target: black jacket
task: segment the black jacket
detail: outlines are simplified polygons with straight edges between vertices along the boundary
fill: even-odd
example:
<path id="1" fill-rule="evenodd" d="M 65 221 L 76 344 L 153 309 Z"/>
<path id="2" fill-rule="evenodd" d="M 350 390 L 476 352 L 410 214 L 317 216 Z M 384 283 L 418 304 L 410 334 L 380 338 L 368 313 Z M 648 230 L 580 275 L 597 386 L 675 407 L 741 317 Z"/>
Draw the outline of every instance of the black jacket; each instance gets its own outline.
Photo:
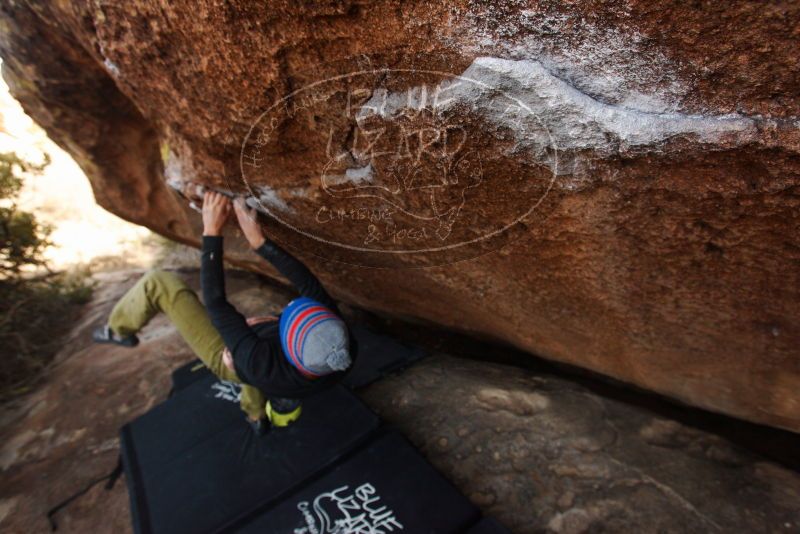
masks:
<path id="1" fill-rule="evenodd" d="M 337 372 L 319 378 L 309 379 L 300 374 L 284 355 L 277 321 L 263 323 L 250 327 L 245 318 L 226 299 L 225 292 L 223 262 L 223 238 L 219 236 L 204 236 L 201 261 L 201 278 L 203 298 L 212 322 L 232 354 L 236 373 L 242 381 L 256 387 L 268 397 L 304 398 L 334 385 L 340 381 L 347 371 Z M 338 307 L 309 269 L 286 251 L 268 239 L 256 252 L 276 267 L 297 289 L 301 295 L 316 300 L 341 317 Z M 348 331 L 351 357 L 355 363 L 357 348 L 352 332 Z"/>

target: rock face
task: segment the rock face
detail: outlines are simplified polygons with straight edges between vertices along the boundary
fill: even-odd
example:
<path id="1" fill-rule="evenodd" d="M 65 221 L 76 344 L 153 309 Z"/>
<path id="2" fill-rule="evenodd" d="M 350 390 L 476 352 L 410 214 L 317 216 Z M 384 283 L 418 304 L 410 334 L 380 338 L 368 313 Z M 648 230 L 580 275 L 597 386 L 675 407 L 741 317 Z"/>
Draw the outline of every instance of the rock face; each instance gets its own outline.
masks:
<path id="1" fill-rule="evenodd" d="M 486 513 L 496 517 L 516 533 L 649 532 L 796 532 L 800 524 L 800 474 L 716 435 L 639 406 L 617 400 L 555 375 L 459 358 L 436 351 L 430 357 L 402 373 L 369 386 L 359 394 L 388 423 L 400 429 L 445 476 Z M 38 390 L 0 409 L 0 531 L 9 533 L 48 532 L 46 510 L 110 471 L 118 458 L 118 428 L 167 397 L 170 371 L 194 356 L 163 314 L 152 321 L 141 334 L 142 342 L 134 349 L 88 343 L 92 326 L 107 316 L 114 302 L 140 277 L 140 272 L 106 274 L 81 321 Z M 109 492 L 100 483 L 54 516 L 61 532 L 131 532 L 126 485 L 121 481 Z M 228 275 L 228 290 L 235 305 L 247 315 L 278 312 L 292 297 L 247 275 Z M 796 450 L 798 440 L 795 434 L 763 429 L 759 439 L 774 442 L 776 434 L 789 435 L 786 451 Z M 184 276 L 196 289 L 200 278 L 195 271 Z"/>
<path id="2" fill-rule="evenodd" d="M 198 184 L 244 195 L 262 213 L 271 237 L 299 253 L 339 299 L 377 311 L 426 321 L 505 341 L 544 357 L 587 368 L 704 408 L 800 432 L 800 133 L 800 4 L 745 1 L 688 4 L 674 0 L 614 2 L 399 2 L 252 3 L 244 0 L 104 3 L 70 0 L 56 3 L 14 1 L 2 6 L 3 75 L 25 108 L 85 168 L 100 203 L 121 216 L 185 243 L 198 244 L 199 218 L 188 206 Z M 229 258 L 249 269 L 276 274 L 248 253 L 232 228 Z"/>
<path id="3" fill-rule="evenodd" d="M 648 532 L 778 532 L 796 529 L 800 520 L 800 475 L 753 455 L 722 438 L 594 393 L 559 377 L 528 374 L 512 367 L 461 360 L 438 355 L 395 377 L 371 386 L 365 395 L 367 402 L 389 421 L 402 430 L 440 470 L 487 513 L 496 517 L 515 533 Z"/>

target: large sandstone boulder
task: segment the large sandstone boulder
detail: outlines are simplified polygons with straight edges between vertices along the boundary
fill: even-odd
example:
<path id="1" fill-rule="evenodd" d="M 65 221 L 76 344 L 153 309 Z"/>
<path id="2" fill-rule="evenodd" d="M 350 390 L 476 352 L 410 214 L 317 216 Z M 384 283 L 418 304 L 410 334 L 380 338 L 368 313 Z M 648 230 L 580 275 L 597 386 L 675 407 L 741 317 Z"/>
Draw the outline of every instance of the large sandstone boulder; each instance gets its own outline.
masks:
<path id="1" fill-rule="evenodd" d="M 800 256 L 800 180 L 800 5 L 794 3 L 641 1 L 597 2 L 339 2 L 157 1 L 102 2 L 75 0 L 45 3 L 16 0 L 2 5 L 3 75 L 26 110 L 81 163 L 103 207 L 183 243 L 198 244 L 199 218 L 188 203 L 202 185 L 245 195 L 263 213 L 272 238 L 301 254 L 338 298 L 372 310 L 422 320 L 505 341 L 544 357 L 587 368 L 704 408 L 796 431 L 800 430 Z M 229 244 L 229 258 L 250 269 L 274 275 L 236 240 Z"/>

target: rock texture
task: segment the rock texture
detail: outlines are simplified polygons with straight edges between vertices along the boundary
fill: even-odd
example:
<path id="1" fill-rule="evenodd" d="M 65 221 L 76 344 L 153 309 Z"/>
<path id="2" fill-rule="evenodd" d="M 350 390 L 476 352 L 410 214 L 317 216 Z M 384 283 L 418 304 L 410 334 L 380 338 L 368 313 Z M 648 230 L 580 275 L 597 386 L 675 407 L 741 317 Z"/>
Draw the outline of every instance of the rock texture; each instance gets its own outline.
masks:
<path id="1" fill-rule="evenodd" d="M 403 431 L 452 482 L 485 512 L 495 516 L 517 533 L 546 532 L 795 532 L 800 526 L 800 474 L 716 435 L 638 405 L 623 402 L 552 374 L 435 354 L 400 375 L 376 383 L 362 392 L 363 399 L 389 423 Z M 142 333 L 142 343 L 134 349 L 89 344 L 90 327 L 107 316 L 114 302 L 142 273 L 130 271 L 103 275 L 92 302 L 38 389 L 1 409 L 0 426 L 0 530 L 10 533 L 47 532 L 46 510 L 111 470 L 118 455 L 118 427 L 166 398 L 171 370 L 194 356 L 164 316 L 157 317 Z M 100 483 L 54 516 L 62 532 L 130 532 L 130 518 L 124 480 L 107 492 Z M 274 313 L 287 303 L 291 295 L 246 275 L 229 274 L 228 285 L 234 303 L 247 314 Z M 756 441 L 775 441 L 776 431 L 748 431 Z M 799 440 L 786 431 L 785 460 Z M 200 280 L 195 271 L 183 275 L 196 288 Z"/>
<path id="2" fill-rule="evenodd" d="M 486 513 L 495 516 L 515 533 L 648 532 L 789 532 L 798 528 L 800 517 L 800 475 L 766 461 L 719 437 L 594 393 L 559 377 L 526 373 L 514 368 L 439 356 L 412 367 L 402 375 L 371 386 L 365 395 L 368 403 L 399 428 Z"/>
<path id="3" fill-rule="evenodd" d="M 548 358 L 587 368 L 701 407 L 792 430 L 800 431 L 800 196 L 800 32 L 800 5 L 783 2 L 580 1 L 571 3 L 510 1 L 402 2 L 396 0 L 305 3 L 228 1 L 32 2 L 17 0 L 2 4 L 3 75 L 25 108 L 85 168 L 99 201 L 113 212 L 185 243 L 198 244 L 199 219 L 183 197 L 196 197 L 198 184 L 243 194 L 263 213 L 271 236 L 303 256 L 338 298 L 363 307 L 499 339 Z M 229 245 L 229 257 L 244 267 L 271 273 L 237 242 Z"/>

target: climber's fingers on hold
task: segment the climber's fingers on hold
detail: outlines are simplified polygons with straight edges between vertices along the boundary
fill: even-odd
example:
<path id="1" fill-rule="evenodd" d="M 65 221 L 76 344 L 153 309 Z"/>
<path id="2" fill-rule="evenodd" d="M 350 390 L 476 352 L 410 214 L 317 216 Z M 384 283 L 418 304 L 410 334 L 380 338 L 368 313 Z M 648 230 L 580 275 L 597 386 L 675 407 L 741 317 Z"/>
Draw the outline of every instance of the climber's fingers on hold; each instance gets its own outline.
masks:
<path id="1" fill-rule="evenodd" d="M 209 207 L 219 207 L 225 209 L 230 208 L 230 204 L 228 198 L 220 193 L 214 191 L 210 191 L 206 190 L 204 194 L 204 205 L 209 205 Z"/>
<path id="2" fill-rule="evenodd" d="M 237 197 L 234 201 L 234 209 L 238 219 L 241 221 L 248 220 L 255 220 L 254 209 L 250 209 L 247 205 L 244 197 Z"/>

